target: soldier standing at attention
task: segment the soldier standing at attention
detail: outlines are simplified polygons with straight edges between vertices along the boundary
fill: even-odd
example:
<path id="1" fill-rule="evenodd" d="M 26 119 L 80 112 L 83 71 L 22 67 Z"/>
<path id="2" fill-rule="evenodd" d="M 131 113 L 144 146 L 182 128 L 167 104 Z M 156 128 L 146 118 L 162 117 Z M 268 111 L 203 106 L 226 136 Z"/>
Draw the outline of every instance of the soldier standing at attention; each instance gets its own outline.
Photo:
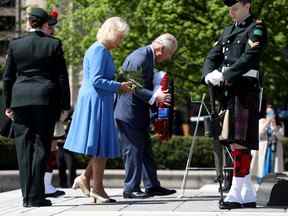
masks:
<path id="1" fill-rule="evenodd" d="M 250 150 L 254 149 L 258 149 L 258 121 L 259 93 L 259 63 L 263 49 L 266 45 L 266 30 L 264 25 L 261 20 L 256 20 L 251 14 L 251 0 L 224 0 L 224 2 L 229 8 L 229 15 L 233 18 L 234 24 L 224 29 L 223 33 L 208 54 L 203 67 L 203 80 L 207 84 L 211 84 L 214 90 L 226 91 L 225 92 L 226 115 L 224 119 L 228 119 L 228 128 L 221 128 L 226 130 L 226 137 L 222 140 L 231 146 L 233 158 L 233 176 L 232 185 L 223 203 L 218 206 L 222 209 L 243 208 L 256 207 L 256 193 L 250 178 L 249 171 L 251 160 L 251 155 Z"/>
<path id="2" fill-rule="evenodd" d="M 20 183 L 23 199 L 23 207 L 30 207 L 51 206 L 51 201 L 45 199 L 44 182 L 44 176 L 50 151 L 53 132 L 57 114 L 63 110 L 70 110 L 70 96 L 68 76 L 61 43 L 59 40 L 47 35 L 48 22 L 49 16 L 46 11 L 40 8 L 32 8 L 28 18 L 30 28 L 27 34 L 10 42 L 9 46 L 8 53 L 3 79 L 4 83 L 5 108 L 5 114 L 10 118 L 14 120 L 14 128 L 15 140 L 20 178 Z"/>

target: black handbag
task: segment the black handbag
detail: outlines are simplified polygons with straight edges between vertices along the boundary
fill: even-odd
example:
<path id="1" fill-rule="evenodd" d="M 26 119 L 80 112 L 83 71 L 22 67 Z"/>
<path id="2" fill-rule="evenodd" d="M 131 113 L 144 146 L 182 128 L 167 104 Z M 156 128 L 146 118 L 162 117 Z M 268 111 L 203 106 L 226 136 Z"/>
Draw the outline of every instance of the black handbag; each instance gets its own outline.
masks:
<path id="1" fill-rule="evenodd" d="M 0 135 L 4 137 L 11 138 L 13 138 L 14 137 L 13 132 L 13 121 L 5 115 L 4 115 L 2 119 L 0 121 Z"/>

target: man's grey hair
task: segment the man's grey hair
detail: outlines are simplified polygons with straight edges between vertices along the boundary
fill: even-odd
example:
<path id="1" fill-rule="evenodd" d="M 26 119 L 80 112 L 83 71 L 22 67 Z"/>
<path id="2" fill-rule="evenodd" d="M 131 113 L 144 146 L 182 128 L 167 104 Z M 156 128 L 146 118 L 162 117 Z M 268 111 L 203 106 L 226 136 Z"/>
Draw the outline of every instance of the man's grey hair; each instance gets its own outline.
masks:
<path id="1" fill-rule="evenodd" d="M 155 39 L 152 43 L 158 43 L 162 45 L 167 49 L 169 50 L 169 52 L 173 54 L 177 49 L 177 40 L 172 34 L 168 33 L 165 33 L 161 35 Z"/>

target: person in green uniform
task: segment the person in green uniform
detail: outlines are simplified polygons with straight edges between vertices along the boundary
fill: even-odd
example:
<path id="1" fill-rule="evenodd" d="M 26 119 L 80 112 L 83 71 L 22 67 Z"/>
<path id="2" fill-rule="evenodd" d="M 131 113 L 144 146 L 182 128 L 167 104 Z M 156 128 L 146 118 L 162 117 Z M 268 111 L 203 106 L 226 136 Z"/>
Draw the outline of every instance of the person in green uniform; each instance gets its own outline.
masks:
<path id="1" fill-rule="evenodd" d="M 250 150 L 258 149 L 258 119 L 259 97 L 259 87 L 260 81 L 259 64 L 266 42 L 267 35 L 265 27 L 262 21 L 257 19 L 251 15 L 251 0 L 224 0 L 224 2 L 229 8 L 229 14 L 233 20 L 233 24 L 224 29 L 224 31 L 214 46 L 209 52 L 203 67 L 202 81 L 213 86 L 213 90 L 224 93 L 224 102 L 223 110 L 225 110 L 225 118 L 228 124 L 222 123 L 228 127 L 222 127 L 221 142 L 231 145 L 233 160 L 233 178 L 231 187 L 224 201 L 219 207 L 222 209 L 256 207 L 256 195 L 249 173 L 251 158 Z"/>
<path id="2" fill-rule="evenodd" d="M 56 119 L 59 112 L 70 109 L 70 95 L 68 75 L 62 48 L 61 41 L 53 37 L 46 34 L 49 16 L 46 11 L 40 8 L 32 8 L 29 14 L 28 21 L 30 28 L 27 34 L 10 42 L 3 78 L 5 103 L 5 114 L 14 121 L 14 128 L 15 140 L 20 178 L 20 183 L 23 199 L 23 207 L 30 207 L 51 206 L 51 201 L 45 199 L 44 180 L 44 176 L 50 151 L 53 132 Z"/>

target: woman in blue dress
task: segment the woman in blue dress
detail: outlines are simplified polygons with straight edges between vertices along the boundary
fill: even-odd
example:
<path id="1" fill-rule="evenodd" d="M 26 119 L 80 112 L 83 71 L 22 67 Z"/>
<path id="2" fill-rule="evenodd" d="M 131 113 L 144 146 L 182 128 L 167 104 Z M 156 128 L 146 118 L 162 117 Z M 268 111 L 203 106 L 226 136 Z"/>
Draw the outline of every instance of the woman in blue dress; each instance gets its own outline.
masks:
<path id="1" fill-rule="evenodd" d="M 109 198 L 104 189 L 103 184 L 103 177 L 107 159 L 114 158 L 119 156 L 119 149 L 114 121 L 113 110 L 114 95 L 117 91 L 126 92 L 131 92 L 130 83 L 126 82 L 121 83 L 113 80 L 116 72 L 110 50 L 118 47 L 123 39 L 127 34 L 129 29 L 128 25 L 124 20 L 119 17 L 111 17 L 104 22 L 97 33 L 97 41 L 89 47 L 85 54 L 83 62 L 83 78 L 82 85 L 80 89 L 74 114 L 73 114 L 71 126 L 65 143 L 64 148 L 70 151 L 90 156 L 92 156 L 86 168 L 87 179 L 85 173 L 75 179 L 75 182 L 86 195 L 94 198 L 94 202 L 100 203 L 115 202 L 115 200 Z M 92 169 L 93 182 L 92 191 L 90 191 L 90 175 Z"/>

